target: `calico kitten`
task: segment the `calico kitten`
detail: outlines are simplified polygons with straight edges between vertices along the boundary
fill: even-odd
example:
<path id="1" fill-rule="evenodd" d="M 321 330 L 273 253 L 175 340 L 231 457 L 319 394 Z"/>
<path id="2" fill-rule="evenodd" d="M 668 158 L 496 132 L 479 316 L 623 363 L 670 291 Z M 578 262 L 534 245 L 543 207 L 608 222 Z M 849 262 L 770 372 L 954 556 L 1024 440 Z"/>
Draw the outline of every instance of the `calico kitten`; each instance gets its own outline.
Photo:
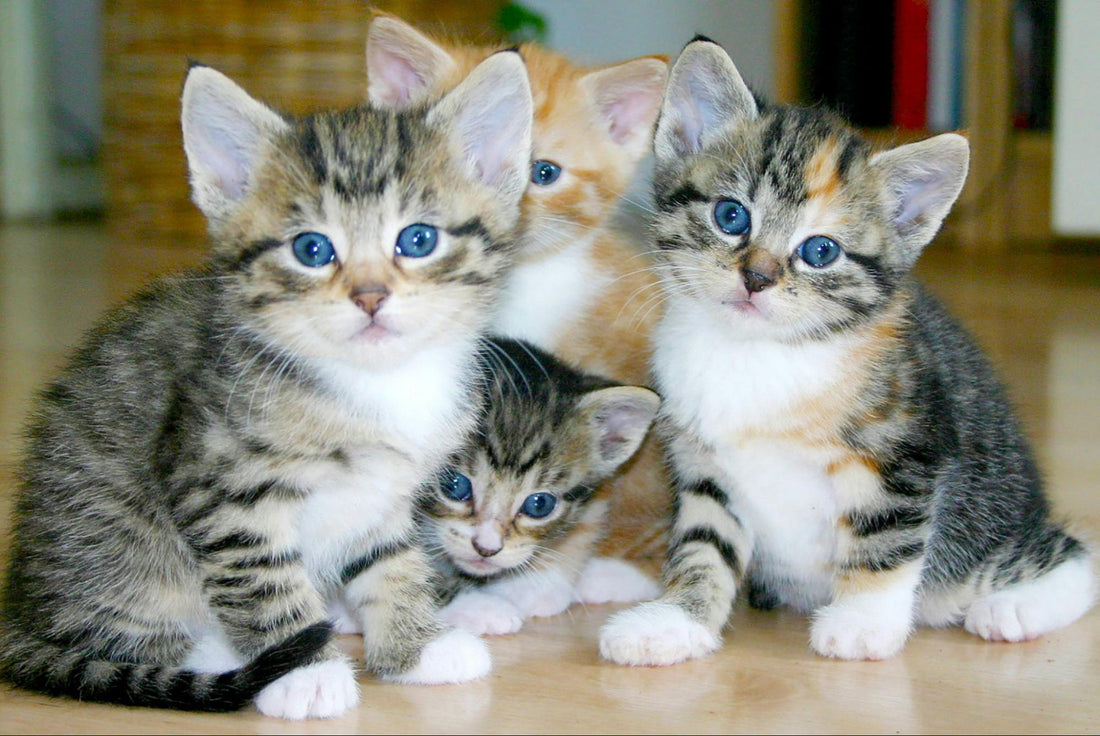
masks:
<path id="1" fill-rule="evenodd" d="M 288 119 L 269 109 L 215 70 L 195 65 L 186 76 L 181 121 L 195 202 L 209 220 L 214 253 L 203 269 L 161 281 L 103 320 L 41 397 L 31 423 L 14 519 L 14 538 L 0 621 L 0 674 L 17 686 L 86 700 L 202 710 L 234 709 L 254 698 L 260 712 L 290 718 L 335 716 L 359 699 L 354 671 L 323 622 L 327 600 L 339 595 L 351 603 L 363 629 L 366 668 L 399 683 L 456 682 L 484 676 L 491 666 L 485 643 L 438 620 L 432 563 L 415 542 L 415 493 L 465 441 L 477 421 L 478 345 L 513 250 L 513 235 L 529 163 L 531 100 L 525 69 L 517 53 L 492 56 L 436 105 L 406 112 L 361 108 Z"/>
<path id="2" fill-rule="evenodd" d="M 660 310 L 653 297 L 660 293 L 649 260 L 616 215 L 642 160 L 649 154 L 653 127 L 667 78 L 667 58 L 652 55 L 598 68 L 581 67 L 561 55 L 529 42 L 519 48 L 527 64 L 535 100 L 534 147 L 530 186 L 523 199 L 518 264 L 506 280 L 503 298 L 494 323 L 494 332 L 529 341 L 582 369 L 632 386 L 649 383 L 650 333 Z M 367 36 L 368 91 L 372 102 L 400 108 L 437 95 L 452 87 L 494 48 L 435 41 L 396 17 L 376 11 Z M 659 555 L 663 538 L 657 523 L 669 516 L 668 484 L 660 449 L 653 434 L 610 484 L 609 534 L 600 547 L 608 554 Z"/>
<path id="3" fill-rule="evenodd" d="M 914 624 L 959 625 L 989 640 L 1027 640 L 1078 619 L 1092 604 L 1096 589 L 1088 550 L 1051 518 L 1035 462 L 1002 388 L 976 344 L 909 272 L 920 253 L 937 231 L 963 185 L 968 165 L 968 142 L 953 133 L 875 153 L 849 126 L 824 110 L 774 107 L 754 97 L 721 47 L 704 39 L 688 44 L 674 66 L 655 138 L 656 239 L 667 297 L 666 310 L 655 337 L 655 372 L 664 401 L 660 426 L 669 443 L 678 499 L 661 599 L 618 613 L 601 630 L 601 656 L 622 664 L 669 664 L 716 650 L 737 592 L 746 587 L 755 606 L 786 604 L 813 614 L 810 642 L 817 654 L 845 659 L 883 659 L 900 652 Z"/>
<path id="4" fill-rule="evenodd" d="M 602 532 L 608 499 L 597 488 L 634 454 L 644 438 L 660 404 L 657 395 L 644 387 L 621 385 L 594 375 L 581 373 L 528 343 L 501 338 L 489 341 L 482 355 L 487 379 L 483 414 L 472 443 L 456 456 L 424 502 L 426 543 L 444 573 L 442 618 L 475 633 L 503 634 L 517 631 L 526 617 L 555 615 L 565 610 L 578 596 L 587 602 L 634 601 L 656 597 L 659 590 L 654 582 L 631 566 L 611 558 L 592 558 L 593 549 Z"/>

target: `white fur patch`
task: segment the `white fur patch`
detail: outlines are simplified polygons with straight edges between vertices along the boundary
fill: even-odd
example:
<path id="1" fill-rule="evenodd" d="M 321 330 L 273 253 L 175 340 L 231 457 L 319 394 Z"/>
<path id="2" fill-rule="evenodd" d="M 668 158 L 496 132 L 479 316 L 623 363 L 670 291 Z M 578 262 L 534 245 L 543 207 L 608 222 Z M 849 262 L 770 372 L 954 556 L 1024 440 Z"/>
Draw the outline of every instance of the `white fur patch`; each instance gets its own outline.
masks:
<path id="1" fill-rule="evenodd" d="M 231 643 L 218 622 L 208 624 L 203 630 L 192 632 L 194 643 L 182 665 L 183 669 L 203 673 L 223 673 L 237 669 L 245 664 L 245 660 Z"/>
<path id="2" fill-rule="evenodd" d="M 599 648 L 602 659 L 625 665 L 670 665 L 689 659 L 703 657 L 715 651 L 721 644 L 720 638 L 692 618 L 680 606 L 653 600 L 616 614 L 601 627 Z"/>
<path id="3" fill-rule="evenodd" d="M 359 617 L 353 609 L 341 598 L 337 597 L 329 603 L 328 618 L 332 622 L 335 633 L 341 635 L 362 634 L 363 630 Z"/>
<path id="4" fill-rule="evenodd" d="M 391 681 L 406 684 L 440 684 L 459 683 L 484 678 L 492 669 L 491 657 L 486 643 L 469 632 L 457 628 L 443 634 L 424 647 L 417 665 L 407 672 L 385 677 Z"/>
<path id="5" fill-rule="evenodd" d="M 612 602 L 632 602 L 652 600 L 660 594 L 662 588 L 659 584 L 636 567 L 622 560 L 603 557 L 594 557 L 588 561 L 575 587 L 574 597 L 576 601 L 588 604 L 600 604 Z"/>
<path id="6" fill-rule="evenodd" d="M 265 715 L 292 720 L 300 720 L 312 718 L 330 718 L 344 714 L 359 702 L 359 690 L 355 675 L 349 663 L 343 660 L 331 660 L 296 669 L 267 686 L 255 699 L 256 708 Z"/>
<path id="7" fill-rule="evenodd" d="M 518 264 L 512 272 L 504 286 L 493 326 L 496 333 L 529 341 L 545 349 L 552 349 L 564 326 L 575 322 L 584 312 L 589 301 L 605 287 L 607 280 L 595 271 L 589 258 L 592 238 L 579 238 L 561 250 L 546 257 Z"/>
<path id="8" fill-rule="evenodd" d="M 461 593 L 439 611 L 439 616 L 442 620 L 471 633 L 477 635 L 501 635 L 514 633 L 522 628 L 524 617 L 520 610 L 510 602 L 502 597 L 475 590 L 469 590 Z"/>
<path id="9" fill-rule="evenodd" d="M 1048 632 L 1065 626 L 1082 616 L 1096 601 L 1096 582 L 1089 557 L 1083 557 L 1066 561 L 1037 579 L 1006 588 L 976 600 L 970 607 L 964 622 L 965 629 L 987 640 L 1016 642 L 1034 639 Z"/>
<path id="10" fill-rule="evenodd" d="M 566 610 L 573 601 L 573 587 L 570 582 L 561 572 L 551 569 L 519 575 L 489 584 L 484 588 L 484 592 L 507 599 L 520 611 L 524 618 L 535 616 L 542 617 L 556 615 Z"/>

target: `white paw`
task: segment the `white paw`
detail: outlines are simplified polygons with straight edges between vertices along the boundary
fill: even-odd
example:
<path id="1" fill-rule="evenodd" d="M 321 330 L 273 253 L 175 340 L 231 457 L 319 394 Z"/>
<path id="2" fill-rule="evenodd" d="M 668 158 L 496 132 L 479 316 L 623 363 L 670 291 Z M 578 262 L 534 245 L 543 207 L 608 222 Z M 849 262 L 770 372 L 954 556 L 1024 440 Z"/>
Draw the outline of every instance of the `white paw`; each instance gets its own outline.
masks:
<path id="1" fill-rule="evenodd" d="M 811 629 L 810 643 L 813 650 L 823 656 L 849 660 L 883 660 L 894 656 L 902 650 L 910 632 L 912 618 L 884 608 L 876 610 L 865 605 L 866 601 L 841 600 L 815 611 Z"/>
<path id="2" fill-rule="evenodd" d="M 612 602 L 633 602 L 651 600 L 660 595 L 661 589 L 657 583 L 634 566 L 622 560 L 602 557 L 594 557 L 588 561 L 575 587 L 574 598 L 580 602 L 590 604 L 600 604 Z"/>
<path id="3" fill-rule="evenodd" d="M 625 665 L 669 665 L 689 659 L 703 657 L 715 651 L 721 643 L 719 637 L 691 617 L 680 607 L 670 603 L 648 602 L 615 614 L 600 630 L 600 654 L 603 659 Z"/>
<path id="4" fill-rule="evenodd" d="M 444 684 L 465 682 L 485 677 L 491 670 L 491 658 L 487 644 L 469 632 L 457 628 L 446 632 L 425 646 L 415 667 L 403 673 L 386 677 L 387 680 L 405 684 Z"/>
<path id="5" fill-rule="evenodd" d="M 514 633 L 522 628 L 523 616 L 519 609 L 504 598 L 478 591 L 466 591 L 459 594 L 438 612 L 442 620 L 476 635 L 500 635 Z"/>
<path id="6" fill-rule="evenodd" d="M 564 575 L 553 571 L 534 572 L 492 583 L 484 588 L 485 592 L 506 599 L 519 610 L 523 618 L 554 616 L 564 611 L 573 603 L 573 587 Z"/>
<path id="7" fill-rule="evenodd" d="M 363 634 L 362 627 L 358 617 L 342 598 L 337 598 L 330 603 L 328 611 L 328 618 L 333 624 L 333 629 L 336 634 Z"/>
<path id="8" fill-rule="evenodd" d="M 965 629 L 987 640 L 1014 642 L 1030 640 L 1073 622 L 1093 605 L 1095 598 L 1095 583 L 1088 558 L 1080 557 L 1063 563 L 1046 574 L 1034 580 L 1004 589 L 977 600 L 969 607 L 964 622 Z"/>
<path id="9" fill-rule="evenodd" d="M 309 718 L 328 718 L 341 715 L 359 703 L 359 690 L 355 675 L 349 663 L 343 660 L 329 660 L 293 670 L 264 688 L 255 699 L 256 708 L 265 715 L 292 720 L 301 720 Z"/>

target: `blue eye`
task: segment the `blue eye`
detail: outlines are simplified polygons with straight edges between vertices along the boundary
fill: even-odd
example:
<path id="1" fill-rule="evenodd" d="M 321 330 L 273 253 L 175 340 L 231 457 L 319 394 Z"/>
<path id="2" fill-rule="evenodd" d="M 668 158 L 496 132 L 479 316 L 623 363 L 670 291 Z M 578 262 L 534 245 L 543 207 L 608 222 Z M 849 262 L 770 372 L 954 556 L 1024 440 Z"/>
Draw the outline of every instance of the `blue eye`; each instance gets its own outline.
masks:
<path id="1" fill-rule="evenodd" d="M 751 225 L 751 220 L 748 210 L 739 202 L 735 200 L 719 200 L 714 207 L 714 218 L 716 223 L 723 232 L 733 235 L 740 235 L 749 232 Z"/>
<path id="2" fill-rule="evenodd" d="M 315 232 L 305 232 L 296 236 L 292 244 L 292 249 L 295 256 L 303 265 L 312 268 L 319 268 L 335 260 L 335 250 L 330 240 L 322 234 Z"/>
<path id="3" fill-rule="evenodd" d="M 559 178 L 562 171 L 560 166 L 552 162 L 544 160 L 538 160 L 533 163 L 532 170 L 531 181 L 537 185 L 546 186 L 553 183 Z"/>
<path id="4" fill-rule="evenodd" d="M 841 247 L 833 240 L 824 236 L 812 236 L 802 243 L 799 249 L 799 257 L 809 265 L 816 268 L 820 268 L 828 265 L 837 259 L 841 253 Z"/>
<path id="5" fill-rule="evenodd" d="M 468 477 L 458 472 L 453 471 L 444 475 L 442 482 L 442 490 L 447 497 L 457 501 L 465 501 L 470 499 L 472 495 L 472 483 Z"/>
<path id="6" fill-rule="evenodd" d="M 397 255 L 413 258 L 421 258 L 427 256 L 435 250 L 438 242 L 438 230 L 432 226 L 418 223 L 406 227 L 399 233 L 395 248 Z"/>
<path id="7" fill-rule="evenodd" d="M 533 518 L 543 518 L 550 514 L 556 506 L 557 499 L 554 495 L 542 492 L 538 492 L 530 495 L 525 499 L 521 508 L 521 512 Z"/>

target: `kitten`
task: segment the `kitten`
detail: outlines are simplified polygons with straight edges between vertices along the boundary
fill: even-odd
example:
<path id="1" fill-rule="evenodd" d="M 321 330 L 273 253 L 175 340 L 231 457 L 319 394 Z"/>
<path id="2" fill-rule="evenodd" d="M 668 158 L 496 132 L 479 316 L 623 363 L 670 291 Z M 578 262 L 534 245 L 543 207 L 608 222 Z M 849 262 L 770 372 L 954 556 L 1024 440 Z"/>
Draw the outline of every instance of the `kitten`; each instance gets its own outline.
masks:
<path id="1" fill-rule="evenodd" d="M 534 43 L 518 47 L 528 66 L 535 101 L 534 144 L 531 183 L 523 199 L 518 266 L 508 275 L 493 331 L 530 342 L 581 369 L 629 385 L 649 384 L 650 333 L 660 310 L 653 297 L 660 294 L 649 260 L 619 221 L 619 206 L 650 148 L 653 127 L 667 77 L 667 58 L 648 56 L 598 68 L 586 68 Z M 376 12 L 369 28 L 367 45 L 368 93 L 372 102 L 400 108 L 430 98 L 452 87 L 494 48 L 437 42 L 392 15 Z M 659 445 L 653 435 L 611 483 L 609 533 L 600 546 L 608 554 L 642 556 L 658 554 L 663 541 L 658 522 L 669 517 L 668 482 Z"/>
<path id="2" fill-rule="evenodd" d="M 668 303 L 655 337 L 655 372 L 664 403 L 659 425 L 668 441 L 678 501 L 660 599 L 616 614 L 601 630 L 601 656 L 622 664 L 669 664 L 715 651 L 738 591 L 747 587 L 750 603 L 762 608 L 782 603 L 813 614 L 810 645 L 820 655 L 845 659 L 883 659 L 901 652 L 914 624 L 958 625 L 989 640 L 1027 640 L 1074 621 L 1092 605 L 1096 589 L 1088 550 L 1051 518 L 1035 462 L 1000 384 L 976 344 L 909 272 L 964 186 L 969 154 L 967 140 L 953 133 L 875 153 L 847 124 L 823 110 L 773 107 L 754 97 L 721 47 L 704 39 L 688 44 L 674 66 L 655 138 L 656 234 Z"/>
<path id="3" fill-rule="evenodd" d="M 510 257 L 530 155 L 531 97 L 519 54 L 503 53 L 488 58 L 458 87 L 431 107 L 402 113 L 365 107 L 290 119 L 275 113 L 215 70 L 197 65 L 188 72 L 182 96 L 182 127 L 195 202 L 209 220 L 214 252 L 204 269 L 163 280 L 103 320 L 42 395 L 30 427 L 14 521 L 14 539 L 0 622 L 0 674 L 17 686 L 86 700 L 201 710 L 230 710 L 254 701 L 263 714 L 292 718 L 337 716 L 358 702 L 356 675 L 323 621 L 328 600 L 338 595 L 350 602 L 365 631 L 366 668 L 398 683 L 456 682 L 481 677 L 491 668 L 485 643 L 438 620 L 431 560 L 415 543 L 415 493 L 465 441 L 477 421 L 478 345 Z"/>
<path id="4" fill-rule="evenodd" d="M 644 387 L 619 385 L 597 376 L 578 372 L 549 354 L 523 342 L 502 338 L 489 341 L 482 355 L 487 379 L 483 415 L 471 445 L 458 453 L 424 502 L 426 540 L 444 574 L 442 618 L 475 633 L 503 634 L 517 631 L 526 617 L 558 615 L 572 603 L 575 595 L 589 602 L 634 601 L 656 597 L 657 584 L 631 566 L 613 559 L 592 558 L 592 551 L 602 532 L 608 500 L 597 488 L 637 451 L 660 405 L 657 395 Z M 603 581 L 616 579 L 613 588 Z"/>

